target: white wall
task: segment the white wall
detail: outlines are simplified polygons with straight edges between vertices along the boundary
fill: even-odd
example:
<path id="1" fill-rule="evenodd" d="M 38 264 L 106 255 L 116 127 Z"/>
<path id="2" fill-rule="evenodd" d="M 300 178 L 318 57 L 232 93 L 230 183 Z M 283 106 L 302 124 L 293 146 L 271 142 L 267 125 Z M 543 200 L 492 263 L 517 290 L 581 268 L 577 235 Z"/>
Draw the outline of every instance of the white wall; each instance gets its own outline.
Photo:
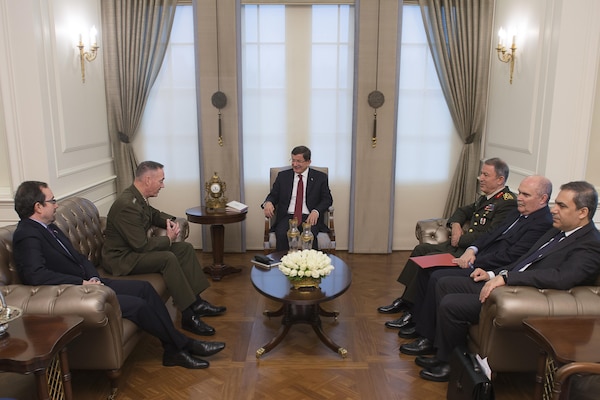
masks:
<path id="1" fill-rule="evenodd" d="M 0 0 L 0 102 L 2 106 L 0 130 L 0 153 L 5 156 L 0 167 L 7 165 L 9 173 L 0 174 L 0 224 L 14 223 L 18 219 L 12 205 L 13 194 L 20 182 L 27 180 L 48 181 L 57 199 L 73 195 L 85 196 L 96 202 L 103 213 L 114 199 L 114 175 L 107 131 L 106 112 L 101 46 L 98 58 L 92 63 L 86 63 L 86 82 L 82 83 L 78 54 L 75 47 L 80 31 L 87 43 L 91 26 L 95 25 L 101 33 L 100 0 Z"/>
<path id="2" fill-rule="evenodd" d="M 91 25 L 96 25 L 101 35 L 100 0 L 0 0 L 0 171 L 0 226 L 17 221 L 12 202 L 13 192 L 21 181 L 31 179 L 48 181 L 58 198 L 79 194 L 93 200 L 104 215 L 115 196 L 113 170 L 107 132 L 102 57 L 102 41 L 97 61 L 86 63 L 86 84 L 82 83 L 74 45 L 80 30 L 86 33 Z M 513 84 L 508 84 L 508 67 L 493 57 L 490 82 L 489 113 L 483 157 L 500 156 L 511 164 L 510 186 L 515 190 L 523 176 L 538 173 L 548 176 L 557 187 L 566 181 L 585 178 L 598 185 L 600 161 L 598 161 L 600 123 L 596 120 L 597 73 L 599 56 L 600 25 L 594 23 L 600 16 L 600 3 L 596 0 L 529 0 L 504 0 L 496 2 L 495 30 L 512 25 L 524 28 L 518 42 L 517 64 Z M 172 204 L 164 209 L 186 209 L 190 204 Z"/>
<path id="3" fill-rule="evenodd" d="M 543 174 L 553 181 L 556 194 L 560 185 L 568 181 L 585 179 L 588 160 L 588 147 L 595 134 L 597 141 L 598 131 L 592 132 L 592 122 L 594 113 L 600 37 L 600 26 L 596 23 L 600 15 L 600 2 L 593 0 L 565 1 L 559 0 L 533 0 L 525 2 L 518 0 L 504 0 L 496 3 L 495 26 L 497 32 L 501 25 L 506 29 L 512 26 L 518 28 L 516 64 L 513 85 L 508 82 L 508 65 L 498 61 L 494 50 L 491 73 L 489 107 L 486 136 L 485 157 L 499 156 L 507 161 L 511 168 L 510 185 L 515 191 L 522 177 L 533 174 Z M 591 159 L 595 150 L 590 148 L 589 154 Z"/>

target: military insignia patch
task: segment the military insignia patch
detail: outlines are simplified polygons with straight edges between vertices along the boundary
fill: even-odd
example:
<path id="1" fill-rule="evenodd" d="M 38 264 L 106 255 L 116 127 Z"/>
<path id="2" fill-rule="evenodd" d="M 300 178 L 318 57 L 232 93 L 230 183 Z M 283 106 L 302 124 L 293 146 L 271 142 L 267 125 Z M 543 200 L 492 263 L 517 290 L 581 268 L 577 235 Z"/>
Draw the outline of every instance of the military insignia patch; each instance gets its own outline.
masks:
<path id="1" fill-rule="evenodd" d="M 512 193 L 506 193 L 503 195 L 503 199 L 506 200 L 512 200 L 514 199 L 514 195 L 513 197 Z"/>

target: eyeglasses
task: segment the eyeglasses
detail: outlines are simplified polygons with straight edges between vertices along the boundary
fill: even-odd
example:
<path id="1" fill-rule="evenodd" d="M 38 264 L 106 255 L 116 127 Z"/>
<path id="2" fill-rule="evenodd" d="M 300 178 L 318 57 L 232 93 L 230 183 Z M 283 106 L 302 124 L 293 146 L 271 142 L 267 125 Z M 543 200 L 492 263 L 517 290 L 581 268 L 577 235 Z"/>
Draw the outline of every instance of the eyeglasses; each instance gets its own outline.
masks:
<path id="1" fill-rule="evenodd" d="M 44 201 L 45 203 L 49 203 L 55 205 L 53 204 L 57 204 L 57 200 L 54 198 L 50 199 L 45 199 Z"/>

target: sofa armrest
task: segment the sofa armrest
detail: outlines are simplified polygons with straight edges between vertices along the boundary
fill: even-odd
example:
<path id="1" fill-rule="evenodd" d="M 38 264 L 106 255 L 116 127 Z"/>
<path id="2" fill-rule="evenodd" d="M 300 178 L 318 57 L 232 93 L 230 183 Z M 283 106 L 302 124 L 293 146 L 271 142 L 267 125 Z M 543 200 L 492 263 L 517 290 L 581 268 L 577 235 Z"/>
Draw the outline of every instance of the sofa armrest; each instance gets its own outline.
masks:
<path id="1" fill-rule="evenodd" d="M 522 321 L 528 317 L 600 315 L 600 286 L 580 286 L 568 290 L 538 289 L 533 287 L 515 286 L 503 286 L 495 289 L 483 305 L 478 325 L 479 343 L 483 343 L 482 339 L 493 337 L 491 333 L 492 329 L 513 330 L 523 330 Z"/>
<path id="2" fill-rule="evenodd" d="M 83 323 L 84 329 L 102 327 L 107 325 L 111 321 L 121 322 L 121 310 L 115 292 L 108 287 L 101 285 L 53 285 L 31 286 L 18 284 L 0 287 L 5 297 L 7 304 L 20 308 L 26 314 L 57 315 L 78 315 L 84 319 Z M 122 326 L 116 332 L 119 336 Z"/>
<path id="3" fill-rule="evenodd" d="M 445 242 L 449 240 L 450 232 L 447 226 L 447 218 L 434 218 L 417 221 L 415 229 L 415 235 L 420 244 L 426 243 L 433 244 L 437 244 Z"/>
<path id="4" fill-rule="evenodd" d="M 181 242 L 186 240 L 189 235 L 189 223 L 187 219 L 180 217 L 176 217 L 176 223 L 179 223 L 180 229 L 180 233 L 174 242 Z M 148 236 L 166 236 L 166 229 L 155 226 L 152 226 L 148 232 Z"/>
<path id="5" fill-rule="evenodd" d="M 83 333 L 70 344 L 69 358 L 72 369 L 91 369 L 118 370 L 122 365 L 125 358 L 123 347 L 124 339 L 123 323 L 120 306 L 115 292 L 107 286 L 99 285 L 54 285 L 30 286 L 18 284 L 0 287 L 8 304 L 22 309 L 25 314 L 54 315 L 76 315 L 83 318 Z"/>

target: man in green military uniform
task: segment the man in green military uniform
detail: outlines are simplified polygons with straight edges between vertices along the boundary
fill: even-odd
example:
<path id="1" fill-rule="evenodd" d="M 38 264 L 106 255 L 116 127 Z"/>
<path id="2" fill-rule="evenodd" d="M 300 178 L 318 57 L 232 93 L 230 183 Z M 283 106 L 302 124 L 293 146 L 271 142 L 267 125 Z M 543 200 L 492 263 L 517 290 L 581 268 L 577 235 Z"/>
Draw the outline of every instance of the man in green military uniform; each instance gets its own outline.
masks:
<path id="1" fill-rule="evenodd" d="M 451 230 L 451 236 L 448 241 L 438 244 L 423 243 L 416 246 L 411 253 L 410 257 L 441 253 L 450 253 L 459 258 L 464 252 L 477 238 L 502 224 L 505 217 L 517 207 L 516 195 L 506 186 L 509 170 L 508 165 L 499 158 L 492 158 L 485 161 L 479 175 L 479 184 L 482 195 L 474 203 L 458 208 L 448 220 L 447 225 Z M 407 309 L 412 302 L 416 293 L 416 285 L 414 284 L 419 266 L 409 259 L 397 280 L 406 286 L 402 297 L 396 299 L 389 305 L 377 308 L 380 313 L 396 313 Z M 411 323 L 412 316 L 407 311 L 403 316 L 395 320 L 386 322 L 386 326 L 393 328 L 402 328 Z M 463 232 L 463 226 L 468 223 L 467 231 Z"/>
<path id="2" fill-rule="evenodd" d="M 175 218 L 152 207 L 148 203 L 149 197 L 156 197 L 164 185 L 164 165 L 151 161 L 144 161 L 137 166 L 134 183 L 130 187 L 124 190 L 111 207 L 107 217 L 106 237 L 102 252 L 103 267 L 109 272 L 116 276 L 152 273 L 161 273 L 177 307 L 182 313 L 182 328 L 200 335 L 213 335 L 215 330 L 201 320 L 202 316 L 220 315 L 226 311 L 225 307 L 212 305 L 200 297 L 200 293 L 209 287 L 209 283 L 201 268 L 193 247 L 190 243 L 175 241 L 180 232 L 179 223 L 173 222 Z M 148 237 L 147 232 L 152 225 L 167 229 L 167 236 Z"/>

